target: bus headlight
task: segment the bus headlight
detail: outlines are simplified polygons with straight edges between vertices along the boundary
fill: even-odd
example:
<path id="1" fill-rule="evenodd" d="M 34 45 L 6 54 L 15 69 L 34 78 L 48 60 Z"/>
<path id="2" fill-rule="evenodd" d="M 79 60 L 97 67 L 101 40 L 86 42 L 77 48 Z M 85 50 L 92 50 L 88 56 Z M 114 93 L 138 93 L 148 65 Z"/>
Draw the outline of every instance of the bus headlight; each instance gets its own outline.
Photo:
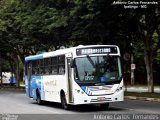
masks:
<path id="1" fill-rule="evenodd" d="M 81 91 L 81 94 L 84 94 L 84 91 Z"/>
<path id="2" fill-rule="evenodd" d="M 119 87 L 116 91 L 117 92 L 123 89 L 123 87 Z"/>

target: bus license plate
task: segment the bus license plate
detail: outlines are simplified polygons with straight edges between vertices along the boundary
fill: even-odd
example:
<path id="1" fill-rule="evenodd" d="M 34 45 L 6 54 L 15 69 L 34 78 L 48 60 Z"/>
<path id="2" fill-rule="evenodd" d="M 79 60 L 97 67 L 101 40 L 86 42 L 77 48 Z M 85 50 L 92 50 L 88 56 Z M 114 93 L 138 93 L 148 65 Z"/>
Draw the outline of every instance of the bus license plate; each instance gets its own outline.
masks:
<path id="1" fill-rule="evenodd" d="M 97 97 L 97 100 L 100 101 L 104 101 L 105 99 L 105 97 Z"/>

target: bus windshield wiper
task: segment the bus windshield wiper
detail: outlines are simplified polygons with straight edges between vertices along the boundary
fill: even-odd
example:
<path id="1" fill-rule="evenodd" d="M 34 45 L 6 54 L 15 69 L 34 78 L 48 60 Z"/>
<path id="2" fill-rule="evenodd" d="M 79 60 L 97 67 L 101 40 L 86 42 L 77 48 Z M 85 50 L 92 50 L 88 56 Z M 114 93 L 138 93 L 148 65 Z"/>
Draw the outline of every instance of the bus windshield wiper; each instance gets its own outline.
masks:
<path id="1" fill-rule="evenodd" d="M 87 55 L 87 58 L 94 68 L 96 68 L 96 67 L 93 61 L 90 57 L 91 56 Z"/>

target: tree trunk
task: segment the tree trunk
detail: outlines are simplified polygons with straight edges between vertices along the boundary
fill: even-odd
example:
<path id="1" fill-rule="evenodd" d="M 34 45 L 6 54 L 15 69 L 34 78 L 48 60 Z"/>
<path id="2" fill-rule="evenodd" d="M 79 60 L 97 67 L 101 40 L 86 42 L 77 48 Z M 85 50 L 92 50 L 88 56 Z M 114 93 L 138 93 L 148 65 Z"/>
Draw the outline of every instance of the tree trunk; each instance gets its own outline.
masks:
<path id="1" fill-rule="evenodd" d="M 3 79 L 2 72 L 2 64 L 1 53 L 0 54 L 0 79 L 1 77 L 0 81 L 0 85 L 2 85 L 3 81 L 1 80 Z"/>
<path id="2" fill-rule="evenodd" d="M 15 70 L 16 74 L 16 81 L 17 79 L 16 83 L 16 87 L 19 87 L 20 86 L 20 82 L 19 71 L 19 63 L 20 62 L 16 61 L 16 67 L 15 65 L 16 69 L 16 72 Z"/>
<path id="3" fill-rule="evenodd" d="M 135 82 L 134 69 L 131 68 L 131 85 L 134 85 L 135 83 Z M 131 64 L 134 64 L 134 57 L 132 52 L 131 55 Z"/>
<path id="4" fill-rule="evenodd" d="M 152 66 L 153 68 L 152 63 L 152 51 L 146 48 L 149 48 L 145 46 L 148 44 L 143 45 L 146 47 L 144 47 L 144 51 L 145 55 L 144 53 L 144 59 L 146 66 L 147 78 L 148 88 L 148 92 L 153 93 L 154 93 L 154 89 L 153 78 L 153 70 Z"/>
<path id="5" fill-rule="evenodd" d="M 20 85 L 20 79 L 19 75 L 20 77 L 19 72 L 20 74 L 19 69 L 19 63 L 20 63 L 17 55 L 15 55 L 11 56 L 13 57 L 14 65 L 13 63 L 14 72 L 16 79 L 16 87 L 19 87 Z"/>

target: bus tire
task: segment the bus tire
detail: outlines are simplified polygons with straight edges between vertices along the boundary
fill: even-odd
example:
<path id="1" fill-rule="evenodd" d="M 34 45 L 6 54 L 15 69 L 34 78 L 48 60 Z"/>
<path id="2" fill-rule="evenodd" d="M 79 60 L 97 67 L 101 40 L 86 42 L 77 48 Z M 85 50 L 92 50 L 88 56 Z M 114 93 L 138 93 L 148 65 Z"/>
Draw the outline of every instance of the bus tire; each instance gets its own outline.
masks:
<path id="1" fill-rule="evenodd" d="M 61 100 L 62 108 L 66 110 L 70 109 L 69 108 L 69 105 L 67 104 L 66 97 L 63 92 L 61 95 Z"/>
<path id="2" fill-rule="evenodd" d="M 43 100 L 42 102 L 40 94 L 38 91 L 38 89 L 36 93 L 37 97 L 37 101 L 36 99 L 38 105 L 42 105 Z"/>
<path id="3" fill-rule="evenodd" d="M 109 108 L 109 103 L 103 103 L 105 104 L 100 104 L 100 108 L 103 110 L 108 110 Z"/>

